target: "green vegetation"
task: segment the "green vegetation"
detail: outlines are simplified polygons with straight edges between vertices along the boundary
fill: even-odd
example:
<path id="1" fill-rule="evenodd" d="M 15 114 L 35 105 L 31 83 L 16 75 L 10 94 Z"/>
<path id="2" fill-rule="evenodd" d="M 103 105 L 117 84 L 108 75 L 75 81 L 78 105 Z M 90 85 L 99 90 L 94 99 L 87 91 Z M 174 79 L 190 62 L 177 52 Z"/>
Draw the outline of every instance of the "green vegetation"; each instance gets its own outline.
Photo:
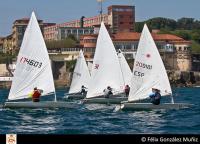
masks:
<path id="1" fill-rule="evenodd" d="M 200 53 L 200 44 L 195 41 L 192 41 L 192 52 L 195 53 Z"/>
<path id="2" fill-rule="evenodd" d="M 172 19 L 157 17 L 158 18 L 153 18 L 143 22 L 136 22 L 135 27 L 135 31 L 137 32 L 141 32 L 143 27 L 144 23 L 148 23 L 147 24 L 150 30 L 155 29 L 159 29 L 161 34 L 173 34 L 178 36 L 186 40 L 188 40 L 192 42 L 192 53 L 200 53 L 200 21 L 196 20 L 192 18 L 183 18 L 179 19 L 176 21 Z"/>
<path id="3" fill-rule="evenodd" d="M 134 61 L 134 59 L 126 59 L 129 66 L 131 70 L 133 69 Z"/>
<path id="4" fill-rule="evenodd" d="M 0 53 L 0 64 L 7 63 L 12 63 L 12 59 L 17 57 L 14 55 L 8 54 Z"/>
<path id="5" fill-rule="evenodd" d="M 46 41 L 47 48 L 49 49 L 62 48 L 75 47 L 76 46 L 78 41 L 75 37 L 74 35 L 71 35 L 66 38 L 67 39 L 62 40 L 58 40 Z"/>
<path id="6" fill-rule="evenodd" d="M 72 61 L 67 61 L 66 64 L 66 70 L 70 72 L 73 72 L 75 67 L 76 60 L 70 60 Z"/>

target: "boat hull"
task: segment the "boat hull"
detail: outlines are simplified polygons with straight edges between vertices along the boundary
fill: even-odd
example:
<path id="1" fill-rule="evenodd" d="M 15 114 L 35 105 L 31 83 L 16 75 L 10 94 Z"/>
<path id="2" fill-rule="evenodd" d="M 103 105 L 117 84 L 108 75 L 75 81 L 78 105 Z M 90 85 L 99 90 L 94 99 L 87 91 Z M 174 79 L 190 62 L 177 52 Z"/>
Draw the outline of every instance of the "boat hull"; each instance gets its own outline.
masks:
<path id="1" fill-rule="evenodd" d="M 67 94 L 64 98 L 72 100 L 70 99 L 77 99 L 75 100 L 84 99 L 86 96 L 86 94 L 82 95 L 81 93 L 78 93 L 74 94 Z"/>
<path id="2" fill-rule="evenodd" d="M 120 105 L 120 109 L 123 110 L 146 110 L 161 109 L 177 109 L 188 108 L 194 105 L 191 104 L 183 103 L 173 103 L 175 104 L 169 103 L 164 103 L 159 105 L 155 105 L 151 103 L 124 103 Z"/>
<path id="3" fill-rule="evenodd" d="M 7 108 L 78 108 L 80 105 L 76 103 L 64 102 L 57 102 L 51 101 L 47 101 L 45 102 L 5 102 L 4 106 L 2 107 Z"/>
<path id="4" fill-rule="evenodd" d="M 83 102 L 85 104 L 119 104 L 123 101 L 126 101 L 127 99 L 127 97 L 118 97 L 114 98 L 115 97 L 111 98 L 96 98 L 84 99 Z"/>

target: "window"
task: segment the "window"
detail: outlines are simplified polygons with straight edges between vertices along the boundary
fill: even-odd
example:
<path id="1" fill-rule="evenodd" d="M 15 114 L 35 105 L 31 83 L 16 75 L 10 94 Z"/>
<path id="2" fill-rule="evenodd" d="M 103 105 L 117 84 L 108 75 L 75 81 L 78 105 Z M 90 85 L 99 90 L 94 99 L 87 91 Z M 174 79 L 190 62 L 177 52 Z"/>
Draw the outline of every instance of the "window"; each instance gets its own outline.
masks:
<path id="1" fill-rule="evenodd" d="M 61 34 L 64 34 L 65 32 L 65 30 L 63 28 L 61 31 Z"/>
<path id="2" fill-rule="evenodd" d="M 73 32 L 71 33 L 76 34 L 77 32 L 77 30 L 73 30 Z"/>
<path id="3" fill-rule="evenodd" d="M 83 34 L 83 30 L 78 30 L 79 35 L 80 34 Z"/>
<path id="4" fill-rule="evenodd" d="M 188 50 L 187 47 L 184 47 L 184 51 L 187 51 Z"/>
<path id="5" fill-rule="evenodd" d="M 181 48 L 180 46 L 178 50 L 181 51 L 182 50 L 182 46 Z"/>
<path id="6" fill-rule="evenodd" d="M 91 30 L 90 32 L 91 34 L 94 33 L 94 30 Z"/>
<path id="7" fill-rule="evenodd" d="M 70 34 L 71 34 L 71 30 L 67 30 L 67 33 Z"/>
<path id="8" fill-rule="evenodd" d="M 87 30 L 85 30 L 84 33 L 87 34 L 90 32 Z"/>

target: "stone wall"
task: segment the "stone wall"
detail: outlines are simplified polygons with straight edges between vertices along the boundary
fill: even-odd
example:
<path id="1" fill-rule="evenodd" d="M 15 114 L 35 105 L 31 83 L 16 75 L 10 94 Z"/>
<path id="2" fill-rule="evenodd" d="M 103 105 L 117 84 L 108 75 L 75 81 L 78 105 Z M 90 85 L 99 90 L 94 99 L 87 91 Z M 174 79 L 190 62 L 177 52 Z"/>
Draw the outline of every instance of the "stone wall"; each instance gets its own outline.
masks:
<path id="1" fill-rule="evenodd" d="M 191 86 L 200 85 L 200 72 L 186 71 L 168 71 L 168 73 L 167 71 L 170 82 L 172 86 L 182 86 L 186 87 Z"/>
<path id="2" fill-rule="evenodd" d="M 9 73 L 7 69 L 6 64 L 0 64 L 0 76 L 5 76 L 9 75 Z"/>
<path id="3" fill-rule="evenodd" d="M 52 67 L 53 75 L 56 88 L 57 87 L 65 87 L 69 85 L 71 81 L 71 74 L 68 70 L 67 72 L 66 66 L 66 62 L 62 61 L 64 62 L 52 62 Z"/>
<path id="4" fill-rule="evenodd" d="M 186 71 L 167 71 L 170 82 L 172 87 L 184 87 L 191 86 L 200 85 L 200 72 Z M 63 87 L 70 86 L 73 72 L 72 74 L 71 70 L 67 69 L 66 62 L 52 62 L 52 66 L 53 74 L 55 85 L 57 87 Z M 11 82 L 0 82 L 0 88 L 10 88 Z"/>

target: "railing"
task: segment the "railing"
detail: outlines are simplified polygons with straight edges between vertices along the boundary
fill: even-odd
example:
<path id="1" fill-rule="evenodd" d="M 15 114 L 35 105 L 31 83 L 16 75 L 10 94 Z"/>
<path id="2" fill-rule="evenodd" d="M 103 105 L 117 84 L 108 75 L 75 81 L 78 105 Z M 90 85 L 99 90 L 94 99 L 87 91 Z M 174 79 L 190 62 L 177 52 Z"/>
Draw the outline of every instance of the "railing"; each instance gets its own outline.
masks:
<path id="1" fill-rule="evenodd" d="M 48 49 L 48 53 L 57 53 L 70 52 L 76 52 L 80 51 L 81 48 L 58 48 L 54 49 Z"/>
<path id="2" fill-rule="evenodd" d="M 0 75 L 0 81 L 12 81 L 12 78 L 14 77 L 1 77 Z"/>

